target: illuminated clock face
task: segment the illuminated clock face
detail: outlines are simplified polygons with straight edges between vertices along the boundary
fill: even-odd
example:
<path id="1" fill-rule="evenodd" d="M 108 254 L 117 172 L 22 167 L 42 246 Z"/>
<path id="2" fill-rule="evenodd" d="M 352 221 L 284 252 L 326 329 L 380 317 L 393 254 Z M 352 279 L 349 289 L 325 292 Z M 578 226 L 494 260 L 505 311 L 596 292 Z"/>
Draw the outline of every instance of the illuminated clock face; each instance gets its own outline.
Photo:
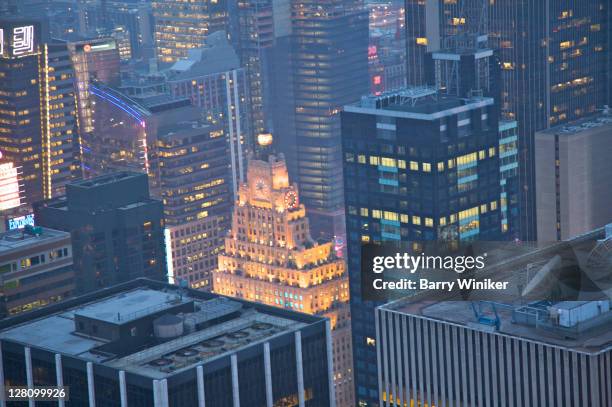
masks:
<path id="1" fill-rule="evenodd" d="M 298 204 L 298 199 L 297 194 L 293 191 L 288 191 L 285 195 L 285 205 L 287 209 L 293 209 L 297 208 Z"/>
<path id="2" fill-rule="evenodd" d="M 262 197 L 266 197 L 268 192 L 268 187 L 266 182 L 262 179 L 258 179 L 255 183 L 255 187 L 257 196 Z"/>

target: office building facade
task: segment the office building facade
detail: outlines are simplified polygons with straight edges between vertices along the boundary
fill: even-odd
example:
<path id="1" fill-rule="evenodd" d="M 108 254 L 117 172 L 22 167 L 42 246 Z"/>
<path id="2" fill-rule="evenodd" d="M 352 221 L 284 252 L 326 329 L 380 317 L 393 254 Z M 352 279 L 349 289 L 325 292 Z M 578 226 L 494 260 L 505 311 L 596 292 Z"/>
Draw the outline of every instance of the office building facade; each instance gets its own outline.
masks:
<path id="1" fill-rule="evenodd" d="M 46 228 L 34 227 L 30 225 L 21 229 L 16 229 L 5 232 L 0 235 L 0 275 L 1 282 L 0 295 L 0 313 L 3 317 L 13 315 L 66 299 L 73 294 L 75 287 L 75 279 L 73 267 L 71 239 L 69 233 Z"/>
<path id="2" fill-rule="evenodd" d="M 600 116 L 572 123 L 536 133 L 535 140 L 537 230 L 539 240 L 544 241 L 566 240 L 608 224 L 612 219 L 612 210 L 609 203 L 612 198 L 612 189 L 608 178 L 612 172 L 612 166 L 609 159 L 612 147 L 609 138 L 612 131 L 612 115 L 605 114 Z"/>
<path id="3" fill-rule="evenodd" d="M 488 332 L 478 328 L 465 321 L 454 321 L 452 315 L 458 312 L 471 312 L 469 302 L 454 302 L 456 309 L 441 303 L 412 312 L 382 308 L 377 311 L 377 327 L 381 371 L 380 376 L 381 400 L 391 406 L 418 403 L 440 405 L 457 403 L 474 406 L 511 405 L 542 406 L 609 406 L 611 383 L 608 373 L 612 349 L 605 345 L 586 350 L 574 341 L 560 338 L 548 339 L 548 332 L 538 334 L 537 328 L 528 327 L 534 332 L 528 338 L 512 332 L 510 320 L 499 332 Z M 552 305 L 553 311 L 579 305 L 568 302 Z"/>
<path id="4" fill-rule="evenodd" d="M 344 261 L 335 254 L 333 241 L 317 245 L 310 236 L 309 223 L 296 185 L 290 183 L 284 156 L 269 155 L 266 161 L 253 159 L 249 161 L 247 182 L 241 186 L 232 219 L 231 233 L 225 239 L 225 252 L 219 256 L 218 270 L 213 273 L 213 285 L 215 293 L 246 299 L 281 308 L 329 317 L 331 321 L 334 361 L 334 380 L 337 406 L 354 406 L 348 282 Z"/>
<path id="5" fill-rule="evenodd" d="M 64 194 L 66 184 L 75 179 L 82 177 L 80 142 L 78 133 L 77 100 L 75 88 L 75 74 L 67 45 L 63 42 L 53 41 L 42 46 L 41 55 L 40 79 L 41 99 L 41 125 L 43 198 L 48 199 Z"/>
<path id="6" fill-rule="evenodd" d="M 78 128 L 84 155 L 87 151 L 89 138 L 94 129 L 93 114 L 93 101 L 89 85 L 94 82 L 104 84 L 108 86 L 118 86 L 120 82 L 120 59 L 119 50 L 114 39 L 110 38 L 97 38 L 88 40 L 68 41 L 67 44 L 75 73 L 75 87 L 77 96 Z M 84 175 L 88 176 L 87 168 L 83 168 Z"/>
<path id="7" fill-rule="evenodd" d="M 199 0 L 185 4 L 184 2 L 175 0 L 169 1 L 153 1 L 152 6 L 155 24 L 154 37 L 157 57 L 159 63 L 166 64 L 173 63 L 180 59 L 187 57 L 189 49 L 202 47 L 205 43 L 208 36 L 217 31 L 227 31 L 227 2 L 215 0 Z"/>
<path id="8" fill-rule="evenodd" d="M 328 239 L 344 235 L 344 222 L 341 159 L 340 113 L 344 105 L 358 101 L 361 96 L 368 93 L 368 64 L 367 55 L 368 33 L 368 15 L 361 2 L 338 1 L 322 6 L 316 2 L 292 3 L 292 22 L 289 82 L 286 90 L 287 95 L 283 103 L 288 103 L 291 111 L 285 118 L 288 128 L 277 130 L 277 148 L 286 155 L 291 176 L 299 183 L 301 198 L 308 209 L 313 235 L 317 238 L 322 237 Z"/>
<path id="9" fill-rule="evenodd" d="M 464 301 L 459 293 L 446 297 L 444 301 L 432 301 L 431 297 L 401 299 L 376 308 L 376 334 L 380 403 L 389 406 L 415 405 L 528 406 L 609 406 L 611 401 L 611 383 L 612 344 L 606 336 L 612 316 L 610 297 L 604 293 L 610 287 L 605 278 L 592 280 L 603 284 L 597 292 L 579 287 L 574 295 L 553 299 L 554 294 L 545 288 L 543 296 L 531 301 L 527 297 L 520 298 L 507 291 L 498 291 L 494 297 L 477 301 Z M 609 261 L 612 227 L 602 228 L 584 234 L 576 239 L 538 249 L 525 247 L 484 271 L 496 281 L 507 281 L 513 286 L 525 277 L 534 276 L 527 271 L 537 269 L 541 276 L 565 248 L 570 248 L 573 254 L 593 264 Z M 576 278 L 596 277 L 595 269 L 581 267 L 570 270 Z M 527 285 L 542 283 L 534 277 Z M 609 268 L 598 269 L 608 275 Z"/>
<path id="10" fill-rule="evenodd" d="M 511 175 L 502 171 L 500 144 L 512 143 L 500 136 L 497 109 L 493 98 L 480 96 L 469 99 L 443 95 L 429 88 L 407 88 L 379 96 L 364 97 L 360 103 L 346 106 L 342 115 L 342 130 L 347 226 L 348 263 L 351 291 L 351 304 L 357 401 L 365 406 L 378 405 L 377 373 L 374 322 L 374 302 L 363 300 L 361 292 L 361 245 L 370 242 L 416 242 L 426 240 L 506 240 L 512 228 L 503 216 L 511 198 L 502 193 L 502 176 L 512 181 Z"/>
<path id="11" fill-rule="evenodd" d="M 277 406 L 296 405 L 326 407 L 335 407 L 332 376 L 330 323 L 322 318 L 239 300 L 234 300 L 195 290 L 182 289 L 162 283 L 141 279 L 70 300 L 39 311 L 0 322 L 1 368 L 6 381 L 18 385 L 38 386 L 62 384 L 70 388 L 70 403 L 78 405 L 141 406 Z M 43 338 L 44 332 L 55 332 Z M 0 384 L 4 392 L 5 381 Z"/>
<path id="12" fill-rule="evenodd" d="M 12 163 L 14 167 L 20 168 L 26 201 L 30 203 L 43 199 L 42 172 L 41 106 L 40 102 L 39 71 L 40 43 L 42 34 L 39 23 L 34 21 L 3 19 L 0 23 L 1 44 L 0 51 L 0 117 L 0 151 L 5 161 Z M 18 42 L 15 46 L 15 38 Z"/>
<path id="13" fill-rule="evenodd" d="M 467 33 L 477 33 L 488 36 L 489 46 L 496 51 L 502 66 L 500 104 L 504 120 L 517 120 L 519 128 L 519 169 L 521 188 L 521 237 L 526 240 L 536 240 L 536 216 L 535 209 L 536 193 L 534 132 L 573 121 L 592 114 L 609 102 L 609 79 L 607 73 L 609 66 L 609 7 L 596 0 L 563 2 L 533 2 L 526 6 L 522 1 L 504 0 L 491 3 L 480 0 L 422 2 L 415 0 L 406 0 L 407 58 L 408 84 L 422 86 L 427 70 L 422 62 L 426 53 L 444 48 L 456 38 Z"/>
<path id="14" fill-rule="evenodd" d="M 253 148 L 254 141 L 250 119 L 249 90 L 245 68 L 241 68 L 239 58 L 227 39 L 225 31 L 219 31 L 208 36 L 206 47 L 188 50 L 188 58 L 177 62 L 165 72 L 169 92 L 176 97 L 190 99 L 193 105 L 202 110 L 202 115 L 212 122 L 217 122 L 223 124 L 230 151 L 232 192 L 235 201 L 239 185 L 244 182 L 246 171 L 246 157 Z"/>
<path id="15" fill-rule="evenodd" d="M 34 207 L 37 225 L 71 232 L 77 293 L 83 293 L 140 277 L 165 280 L 165 270 L 164 225 L 162 201 L 150 199 L 149 186 L 146 174 L 120 172 L 68 184 L 66 188 L 66 195 L 62 197 L 40 202 Z"/>
<path id="16" fill-rule="evenodd" d="M 229 150 L 223 126 L 207 124 L 196 121 L 189 121 L 181 123 L 168 124 L 160 130 L 157 142 L 159 157 L 159 180 L 162 200 L 164 204 L 165 231 L 168 276 L 171 283 L 188 283 L 191 287 L 207 290 L 212 290 L 212 271 L 216 269 L 218 257 L 223 248 L 225 236 L 230 227 L 231 210 L 233 199 L 231 186 Z"/>
<path id="17" fill-rule="evenodd" d="M 120 91 L 104 85 L 91 83 L 89 87 L 90 100 L 95 103 L 91 111 L 95 125 L 88 135 L 83 150 L 83 160 L 86 177 L 92 177 L 118 171 L 133 171 L 148 174 L 152 197 L 159 197 L 159 155 L 157 151 L 157 140 L 159 128 L 167 123 L 198 119 L 199 111 L 186 98 L 175 98 L 168 94 L 150 94 L 129 97 Z"/>

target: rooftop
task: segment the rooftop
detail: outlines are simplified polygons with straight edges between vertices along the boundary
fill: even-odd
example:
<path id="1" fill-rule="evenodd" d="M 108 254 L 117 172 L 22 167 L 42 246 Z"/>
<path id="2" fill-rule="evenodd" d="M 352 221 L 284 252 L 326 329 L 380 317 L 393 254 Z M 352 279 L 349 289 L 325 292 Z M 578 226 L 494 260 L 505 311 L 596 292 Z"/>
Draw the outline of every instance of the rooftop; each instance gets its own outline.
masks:
<path id="1" fill-rule="evenodd" d="M 257 345 L 276 337 L 299 329 L 322 319 L 320 318 L 189 289 L 181 289 L 176 286 L 144 279 L 138 279 L 122 285 L 99 291 L 0 322 L 0 340 L 10 341 L 118 369 L 155 379 L 165 378 L 200 364 L 209 362 L 241 349 Z M 99 324 L 96 335 L 89 334 L 85 326 L 89 322 Z M 126 330 L 118 329 L 116 333 L 119 337 L 111 335 L 113 327 L 127 324 Z M 136 329 L 143 334 L 134 336 Z"/>
<path id="2" fill-rule="evenodd" d="M 537 134 L 545 136 L 547 135 L 552 136 L 558 135 L 561 136 L 570 136 L 578 134 L 584 134 L 587 132 L 597 132 L 604 131 L 609 133 L 612 126 L 612 111 L 607 107 L 602 114 L 582 119 L 577 121 L 562 125 L 538 132 Z"/>
<path id="3" fill-rule="evenodd" d="M 487 97 L 477 96 L 467 99 L 444 95 L 429 87 L 408 87 L 402 89 L 386 92 L 379 95 L 371 95 L 362 97 L 361 101 L 344 107 L 345 112 L 379 115 L 386 116 L 431 121 L 475 109 L 494 104 L 494 99 Z"/>
<path id="4" fill-rule="evenodd" d="M 213 33 L 207 38 L 205 47 L 192 49 L 188 50 L 188 58 L 176 62 L 166 71 L 169 81 L 180 81 L 215 74 L 224 74 L 228 71 L 235 70 L 240 68 L 240 62 L 237 54 L 227 39 L 227 34 L 223 31 L 218 31 Z"/>
<path id="5" fill-rule="evenodd" d="M 580 287 L 588 287 L 584 280 L 596 284 L 599 290 L 596 294 L 598 300 L 583 301 L 582 294 L 590 298 L 586 292 L 567 300 L 535 300 L 504 291 L 497 293 L 494 302 L 489 298 L 482 300 L 471 298 L 466 302 L 459 291 L 436 296 L 423 293 L 393 301 L 380 307 L 381 309 L 415 316 L 420 318 L 441 321 L 495 334 L 511 336 L 591 354 L 612 349 L 612 332 L 609 328 L 612 323 L 612 226 L 574 238 L 570 241 L 550 244 L 540 248 L 532 248 L 512 257 L 502 256 L 508 259 L 484 269 L 485 277 L 497 281 L 515 281 L 513 285 L 523 292 L 535 282 L 544 284 L 543 270 L 560 255 L 565 263 L 567 253 L 561 251 L 569 249 L 582 270 L 587 270 L 587 277 L 581 276 Z M 526 278 L 522 284 L 515 282 Z M 548 285 L 546 290 L 553 291 Z"/>
<path id="6" fill-rule="evenodd" d="M 25 249 L 29 249 L 34 246 L 45 245 L 55 241 L 63 241 L 66 239 L 70 238 L 70 233 L 65 232 L 48 228 L 38 227 L 35 233 L 30 233 L 24 229 L 10 231 L 0 234 L 0 259 L 5 256 L 13 255 L 14 253 Z"/>

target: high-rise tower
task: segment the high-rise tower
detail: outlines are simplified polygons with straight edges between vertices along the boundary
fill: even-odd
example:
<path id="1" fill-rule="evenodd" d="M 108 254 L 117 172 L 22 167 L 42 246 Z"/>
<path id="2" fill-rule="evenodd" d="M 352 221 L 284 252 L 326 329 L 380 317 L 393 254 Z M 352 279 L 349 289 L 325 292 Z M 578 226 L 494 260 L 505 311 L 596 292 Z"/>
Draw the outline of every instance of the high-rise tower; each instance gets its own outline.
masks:
<path id="1" fill-rule="evenodd" d="M 235 207 L 231 232 L 225 239 L 225 254 L 219 256 L 219 269 L 214 272 L 213 285 L 216 293 L 247 299 L 282 308 L 330 317 L 333 331 L 334 362 L 337 406 L 354 406 L 351 337 L 348 303 L 348 281 L 343 260 L 336 256 L 333 242 L 317 243 L 311 238 L 305 206 L 300 203 L 300 196 L 297 185 L 290 183 L 286 164 L 283 156 L 270 155 L 267 161 L 250 159 L 247 175 L 247 182 L 240 187 L 238 200 Z"/>

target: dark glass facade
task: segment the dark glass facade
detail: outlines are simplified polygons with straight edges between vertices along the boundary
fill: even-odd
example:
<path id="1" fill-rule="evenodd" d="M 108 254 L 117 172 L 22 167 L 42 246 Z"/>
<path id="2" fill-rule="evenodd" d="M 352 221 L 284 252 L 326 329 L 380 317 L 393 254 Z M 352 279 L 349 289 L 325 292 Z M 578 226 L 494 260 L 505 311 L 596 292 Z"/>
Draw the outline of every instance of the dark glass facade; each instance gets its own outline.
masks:
<path id="1" fill-rule="evenodd" d="M 74 265 L 76 276 L 77 292 L 81 293 L 140 277 L 146 277 L 160 280 L 165 278 L 165 254 L 163 228 L 164 227 L 162 201 L 150 199 L 146 174 L 126 173 L 122 172 L 68 184 L 66 196 L 38 203 L 35 207 L 37 223 L 43 226 L 70 232 L 72 236 Z"/>
<path id="2" fill-rule="evenodd" d="M 374 309 L 378 304 L 361 298 L 361 244 L 370 242 L 417 241 L 444 239 L 467 241 L 474 240 L 505 240 L 510 228 L 504 218 L 510 200 L 516 202 L 516 196 L 503 195 L 501 178 L 513 178 L 501 171 L 499 123 L 496 106 L 491 98 L 480 98 L 469 100 L 431 95 L 417 99 L 413 107 L 407 100 L 403 105 L 374 98 L 355 106 L 347 106 L 342 114 L 342 135 L 347 226 L 348 262 L 350 281 L 356 391 L 356 399 L 359 406 L 378 406 L 378 401 Z M 506 132 L 504 143 L 509 143 Z"/>
<path id="3" fill-rule="evenodd" d="M 328 238 L 343 234 L 343 200 L 341 163 L 340 112 L 343 105 L 358 101 L 360 97 L 368 92 L 367 46 L 368 42 L 368 16 L 360 2 L 339 1 L 321 6 L 317 1 L 292 4 L 292 28 L 290 66 L 291 93 L 286 97 L 293 105 L 289 132 L 281 134 L 279 147 L 287 157 L 290 176 L 298 181 L 301 199 L 307 208 L 314 238 L 322 236 Z"/>

